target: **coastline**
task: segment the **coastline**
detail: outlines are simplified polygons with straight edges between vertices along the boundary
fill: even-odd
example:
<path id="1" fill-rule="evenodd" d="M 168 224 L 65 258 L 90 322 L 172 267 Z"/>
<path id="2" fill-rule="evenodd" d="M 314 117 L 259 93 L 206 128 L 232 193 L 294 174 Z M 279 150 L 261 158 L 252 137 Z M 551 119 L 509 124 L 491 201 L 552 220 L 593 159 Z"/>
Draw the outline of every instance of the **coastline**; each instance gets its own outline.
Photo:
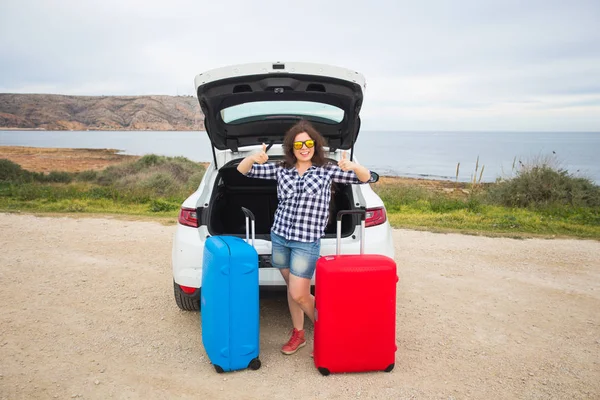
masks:
<path id="1" fill-rule="evenodd" d="M 399 131 L 391 134 L 365 130 L 361 144 L 356 146 L 356 154 L 360 154 L 361 163 L 375 171 L 381 176 L 412 178 L 427 180 L 472 183 L 474 172 L 482 183 L 494 183 L 501 179 L 509 179 L 514 177 L 522 165 L 546 161 L 575 177 L 586 178 L 600 186 L 600 167 L 595 160 L 596 156 L 593 150 L 600 145 L 600 136 L 543 135 L 531 133 L 533 135 L 521 145 L 518 135 L 477 135 L 473 133 L 409 133 Z M 129 155 L 158 154 L 169 156 L 182 156 L 196 162 L 210 162 L 213 158 L 209 137 L 204 131 L 82 131 L 15 131 L 0 131 L 0 145 L 18 146 L 82 148 L 116 148 Z M 476 171 L 477 161 L 480 169 Z M 550 151 L 556 149 L 556 155 Z"/>
<path id="2" fill-rule="evenodd" d="M 0 131 L 46 131 L 46 129 L 42 128 L 27 128 L 9 127 L 0 127 Z"/>
<path id="3" fill-rule="evenodd" d="M 0 159 L 7 159 L 19 165 L 24 169 L 34 172 L 48 173 L 52 171 L 79 172 L 90 170 L 103 170 L 109 166 L 139 159 L 142 156 L 120 154 L 118 149 L 65 148 L 55 148 L 20 146 L 0 146 Z M 469 183 L 452 181 L 410 177 L 388 176 L 381 175 L 378 184 L 389 185 L 402 185 L 419 186 L 434 190 L 451 191 L 455 189 L 464 189 L 468 187 Z M 199 164 L 209 165 L 208 161 Z"/>

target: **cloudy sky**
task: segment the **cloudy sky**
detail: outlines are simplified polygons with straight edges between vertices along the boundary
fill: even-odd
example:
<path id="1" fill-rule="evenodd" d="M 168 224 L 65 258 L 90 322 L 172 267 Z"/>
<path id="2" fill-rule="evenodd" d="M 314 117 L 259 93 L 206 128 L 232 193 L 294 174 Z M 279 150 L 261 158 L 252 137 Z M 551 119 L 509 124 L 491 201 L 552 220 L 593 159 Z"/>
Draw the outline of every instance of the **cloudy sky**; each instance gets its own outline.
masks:
<path id="1" fill-rule="evenodd" d="M 0 4 L 0 92 L 93 95 L 194 94 L 193 77 L 202 71 L 231 64 L 261 61 L 306 61 L 338 65 L 362 72 L 368 81 L 362 116 L 364 129 L 419 130 L 600 131 L 600 1 L 508 0 L 495 1 L 443 0 L 405 1 L 308 0 L 297 2 L 246 0 L 185 1 L 127 0 L 2 0 Z"/>

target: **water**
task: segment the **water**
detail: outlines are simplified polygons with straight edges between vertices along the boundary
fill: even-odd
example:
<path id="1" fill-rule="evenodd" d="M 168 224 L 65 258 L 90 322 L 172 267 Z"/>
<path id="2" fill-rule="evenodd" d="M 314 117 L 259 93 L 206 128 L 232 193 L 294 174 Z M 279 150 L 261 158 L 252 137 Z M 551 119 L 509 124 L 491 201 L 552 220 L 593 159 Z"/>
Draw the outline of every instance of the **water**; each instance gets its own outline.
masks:
<path id="1" fill-rule="evenodd" d="M 588 177 L 600 185 L 600 164 L 595 158 L 600 152 L 600 132 L 579 132 L 573 133 L 545 132 L 380 132 L 366 131 L 360 133 L 355 150 L 361 163 L 382 175 L 400 176 L 455 180 L 457 165 L 460 161 L 458 181 L 471 181 L 479 157 L 478 179 L 483 166 L 482 182 L 491 182 L 502 176 L 511 176 L 514 161 L 528 163 L 536 160 L 554 157 L 558 167 L 566 169 L 574 175 Z M 0 145 L 17 146 L 75 148 L 108 148 L 119 149 L 125 154 L 143 155 L 152 153 L 169 156 L 182 156 L 195 161 L 212 161 L 211 145 L 205 132 L 171 131 L 0 131 Z"/>
<path id="2" fill-rule="evenodd" d="M 460 162 L 458 181 L 470 181 L 475 171 L 477 160 L 479 160 L 477 180 L 483 166 L 482 181 L 487 182 L 495 181 L 498 177 L 514 176 L 513 162 L 517 168 L 520 161 L 526 165 L 538 160 L 551 158 L 557 163 L 556 167 L 567 169 L 571 174 L 588 177 L 600 185 L 600 162 L 596 161 L 600 150 L 600 132 L 580 132 L 574 133 L 544 132 L 363 132 L 359 136 L 356 147 L 357 153 L 362 163 L 384 174 L 437 179 L 456 179 L 457 164 Z"/>

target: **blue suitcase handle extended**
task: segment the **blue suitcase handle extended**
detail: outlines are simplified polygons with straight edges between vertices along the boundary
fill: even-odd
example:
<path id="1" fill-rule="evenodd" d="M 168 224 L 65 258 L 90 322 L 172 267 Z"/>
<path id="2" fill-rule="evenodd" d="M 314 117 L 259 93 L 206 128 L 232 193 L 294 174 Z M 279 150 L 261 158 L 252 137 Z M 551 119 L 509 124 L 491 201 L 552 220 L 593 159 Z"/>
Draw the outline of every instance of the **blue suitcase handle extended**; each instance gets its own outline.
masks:
<path id="1" fill-rule="evenodd" d="M 249 237 L 249 230 L 250 232 L 249 224 L 251 224 L 252 238 L 252 245 L 254 248 L 255 240 L 255 217 L 253 213 L 248 209 L 244 207 L 241 207 L 242 210 L 246 217 L 246 241 L 249 245 L 250 244 Z"/>
<path id="2" fill-rule="evenodd" d="M 341 226 L 342 216 L 348 214 L 355 214 L 360 216 L 361 221 L 360 244 L 360 254 L 364 254 L 364 246 L 365 228 L 366 210 L 342 210 L 337 213 L 336 244 L 336 255 L 340 255 L 341 241 Z"/>

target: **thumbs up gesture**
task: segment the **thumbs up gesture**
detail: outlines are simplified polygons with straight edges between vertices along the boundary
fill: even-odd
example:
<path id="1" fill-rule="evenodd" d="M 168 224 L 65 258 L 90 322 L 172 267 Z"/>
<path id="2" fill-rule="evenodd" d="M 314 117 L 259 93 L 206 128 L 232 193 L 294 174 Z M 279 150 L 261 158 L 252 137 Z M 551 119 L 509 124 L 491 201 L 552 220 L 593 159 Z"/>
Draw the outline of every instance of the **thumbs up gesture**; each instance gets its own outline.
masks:
<path id="1" fill-rule="evenodd" d="M 264 144 L 263 142 L 261 151 L 258 152 L 252 156 L 253 161 L 256 163 L 260 164 L 264 164 L 268 160 L 268 156 L 266 153 L 267 147 L 265 143 Z"/>
<path id="2" fill-rule="evenodd" d="M 341 159 L 338 163 L 338 166 L 344 171 L 352 171 L 356 168 L 357 164 L 353 162 L 348 160 L 347 152 L 343 150 Z"/>

